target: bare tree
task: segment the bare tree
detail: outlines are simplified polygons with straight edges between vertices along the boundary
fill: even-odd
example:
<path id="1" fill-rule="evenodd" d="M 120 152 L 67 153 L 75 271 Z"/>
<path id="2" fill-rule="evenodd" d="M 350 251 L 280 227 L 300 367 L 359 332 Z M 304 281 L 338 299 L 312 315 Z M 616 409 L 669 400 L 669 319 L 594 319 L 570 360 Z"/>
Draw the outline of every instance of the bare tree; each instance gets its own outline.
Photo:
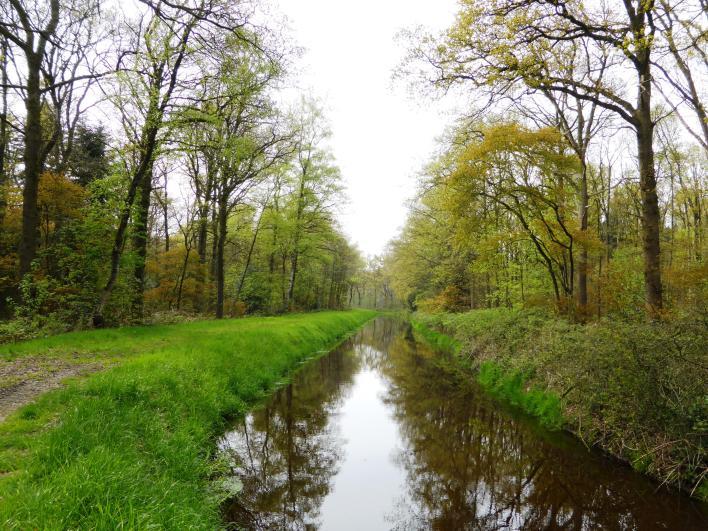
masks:
<path id="1" fill-rule="evenodd" d="M 705 94 L 702 90 L 708 75 L 708 53 L 705 48 L 708 43 L 708 3 L 704 0 L 691 0 L 673 4 L 666 0 L 659 0 L 656 20 L 665 44 L 667 59 L 673 59 L 673 65 L 663 58 L 653 62 L 661 74 L 661 83 L 655 83 L 658 89 L 686 129 L 708 154 L 708 116 L 704 102 Z M 694 114 L 697 122 L 697 127 L 689 123 L 682 113 L 681 103 L 685 104 Z M 673 89 L 678 101 L 673 102 L 668 90 L 663 89 L 662 83 Z"/>
<path id="2" fill-rule="evenodd" d="M 540 104 L 528 109 L 523 100 L 517 102 L 523 113 L 533 121 L 556 127 L 560 130 L 580 161 L 580 175 L 576 185 L 578 193 L 578 217 L 580 232 L 580 249 L 577 264 L 577 305 L 580 318 L 586 317 L 588 300 L 588 257 L 587 242 L 589 198 L 588 185 L 588 177 L 589 167 L 588 152 L 591 142 L 605 122 L 602 112 L 595 101 L 589 101 L 567 94 L 542 88 L 541 93 L 551 105 L 550 110 Z M 570 42 L 568 46 L 568 67 L 571 71 L 571 77 L 581 79 L 589 86 L 599 86 L 605 74 L 607 63 L 607 55 L 601 55 L 596 62 L 583 42 Z"/>

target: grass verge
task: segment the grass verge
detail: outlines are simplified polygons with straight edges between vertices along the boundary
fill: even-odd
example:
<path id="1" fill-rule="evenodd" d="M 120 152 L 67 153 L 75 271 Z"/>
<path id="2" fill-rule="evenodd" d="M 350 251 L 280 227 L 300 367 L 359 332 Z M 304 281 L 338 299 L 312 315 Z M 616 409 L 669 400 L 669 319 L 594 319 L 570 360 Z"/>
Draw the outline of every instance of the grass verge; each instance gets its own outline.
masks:
<path id="1" fill-rule="evenodd" d="M 459 351 L 461 346 L 459 342 L 450 335 L 439 332 L 414 319 L 412 321 L 412 326 L 416 335 L 426 343 L 437 350 L 450 354 L 457 354 Z"/>
<path id="2" fill-rule="evenodd" d="M 473 372 L 480 383 L 494 394 L 537 416 L 549 427 L 564 427 L 586 442 L 630 463 L 638 470 L 708 501 L 708 375 L 706 322 L 699 317 L 678 319 L 662 323 L 603 321 L 586 325 L 574 324 L 539 310 L 492 309 L 458 314 L 416 315 L 417 326 L 446 332 L 458 343 L 457 358 L 463 368 Z"/>
<path id="3" fill-rule="evenodd" d="M 485 361 L 480 364 L 477 380 L 487 391 L 496 397 L 506 401 L 539 419 L 542 425 L 548 429 L 555 430 L 561 429 L 564 422 L 559 399 L 555 394 L 536 387 L 528 387 L 529 376 L 520 371 L 508 371 L 493 361 Z"/>
<path id="4" fill-rule="evenodd" d="M 0 527 L 6 529 L 131 528 L 212 529 L 220 527 L 218 506 L 225 493 L 214 487 L 222 465 L 213 459 L 216 438 L 224 429 L 226 420 L 243 414 L 304 359 L 328 349 L 375 314 L 366 310 L 292 315 L 282 317 L 198 322 L 176 325 L 72 333 L 0 348 L 0 358 L 34 355 L 121 360 L 116 367 L 69 383 L 65 388 L 47 393 L 0 424 Z"/>

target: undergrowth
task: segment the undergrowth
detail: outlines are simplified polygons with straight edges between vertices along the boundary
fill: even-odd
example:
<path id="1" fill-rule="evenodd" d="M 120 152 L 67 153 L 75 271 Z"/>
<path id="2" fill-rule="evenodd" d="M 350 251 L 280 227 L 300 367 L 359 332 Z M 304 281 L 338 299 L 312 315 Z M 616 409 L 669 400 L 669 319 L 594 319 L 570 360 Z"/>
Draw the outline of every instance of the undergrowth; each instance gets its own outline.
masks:
<path id="1" fill-rule="evenodd" d="M 699 498 L 708 500 L 708 387 L 708 339 L 706 320 L 700 316 L 678 318 L 660 323 L 637 321 L 605 320 L 585 325 L 575 324 L 540 310 L 491 309 L 457 314 L 416 315 L 417 327 L 444 331 L 459 344 L 458 357 L 461 365 L 474 372 L 481 383 L 496 395 L 539 417 L 548 427 L 565 427 L 585 441 L 629 462 L 637 469 L 662 481 L 679 487 Z"/>

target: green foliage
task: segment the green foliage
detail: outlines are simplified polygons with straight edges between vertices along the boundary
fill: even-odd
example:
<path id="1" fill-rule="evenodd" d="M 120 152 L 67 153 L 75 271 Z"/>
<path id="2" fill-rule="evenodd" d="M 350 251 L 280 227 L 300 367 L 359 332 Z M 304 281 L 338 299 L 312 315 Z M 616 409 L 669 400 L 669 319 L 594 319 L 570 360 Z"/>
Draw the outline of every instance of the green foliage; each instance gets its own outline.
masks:
<path id="1" fill-rule="evenodd" d="M 39 319 L 17 318 L 11 320 L 0 322 L 0 343 L 26 340 L 37 336 L 43 328 L 43 323 Z"/>
<path id="2" fill-rule="evenodd" d="M 110 253 L 114 211 L 125 181 L 121 175 L 111 174 L 103 178 L 96 178 L 85 189 L 63 176 L 47 172 L 40 181 L 39 204 L 44 216 L 42 239 L 46 244 L 40 250 L 31 274 L 25 276 L 17 285 L 17 295 L 12 303 L 13 317 L 21 322 L 7 325 L 7 333 L 0 328 L 0 342 L 9 341 L 81 328 L 87 324 L 97 297 L 97 292 L 106 272 L 106 258 Z M 27 334 L 19 335 L 8 332 L 12 329 L 24 328 Z M 111 322 L 120 322 L 116 317 Z"/>
<path id="3" fill-rule="evenodd" d="M 110 161 L 107 155 L 110 137 L 103 126 L 93 127 L 85 123 L 79 123 L 74 134 L 74 145 L 68 162 L 69 172 L 78 184 L 85 187 L 95 180 L 104 178 L 108 174 Z"/>
<path id="4" fill-rule="evenodd" d="M 1 347 L 0 356 L 12 358 L 32 354 L 56 357 L 69 356 L 90 356 L 102 352 L 124 357 L 117 367 L 81 380 L 74 380 L 64 389 L 48 393 L 0 425 L 0 455 L 2 499 L 0 503 L 0 524 L 5 529 L 130 528 L 213 529 L 220 526 L 219 501 L 222 497 L 211 480 L 220 473 L 220 463 L 213 460 L 216 437 L 223 431 L 226 419 L 242 415 L 303 359 L 326 349 L 373 315 L 370 311 L 289 315 L 285 317 L 196 322 L 169 326 L 143 327 L 73 333 Z"/>
<path id="5" fill-rule="evenodd" d="M 390 262 L 398 278 L 395 286 L 403 300 L 414 295 L 424 311 L 456 311 L 494 305 L 510 306 L 528 303 L 532 296 L 540 296 L 560 308 L 567 305 L 573 291 L 573 248 L 578 246 L 577 201 L 574 181 L 579 171 L 578 159 L 559 132 L 551 128 L 529 129 L 518 123 L 495 122 L 490 125 L 479 124 L 479 134 L 472 139 L 465 138 L 465 124 L 457 134 L 462 140 L 456 139 L 437 163 L 428 168 L 430 186 L 425 188 L 400 237 L 393 245 Z M 596 241 L 585 234 L 583 245 L 592 246 Z"/>

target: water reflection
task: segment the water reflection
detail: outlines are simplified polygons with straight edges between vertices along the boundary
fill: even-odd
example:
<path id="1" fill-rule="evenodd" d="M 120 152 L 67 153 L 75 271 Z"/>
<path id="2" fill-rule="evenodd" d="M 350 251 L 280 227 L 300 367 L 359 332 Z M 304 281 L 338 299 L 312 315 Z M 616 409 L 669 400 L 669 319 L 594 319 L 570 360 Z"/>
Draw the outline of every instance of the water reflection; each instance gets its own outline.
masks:
<path id="1" fill-rule="evenodd" d="M 705 529 L 705 508 L 673 493 L 654 492 L 656 486 L 626 468 L 590 452 L 569 437 L 548 434 L 524 418 L 504 410 L 486 398 L 476 386 L 448 374 L 432 362 L 434 354 L 414 340 L 407 324 L 383 317 L 366 326 L 352 341 L 297 373 L 291 385 L 278 391 L 271 400 L 225 436 L 222 446 L 233 456 L 234 472 L 244 483 L 243 493 L 225 509 L 225 520 L 246 529 L 599 529 Z"/>
<path id="2" fill-rule="evenodd" d="M 330 490 L 330 479 L 336 473 L 341 454 L 341 439 L 334 424 L 329 421 L 346 398 L 351 386 L 352 378 L 360 366 L 360 360 L 353 350 L 341 348 L 297 373 L 293 383 L 279 390 L 265 406 L 245 418 L 242 423 L 224 437 L 222 444 L 235 458 L 234 474 L 244 483 L 242 494 L 226 511 L 226 520 L 251 529 L 307 529 L 316 527 L 321 503 Z"/>

